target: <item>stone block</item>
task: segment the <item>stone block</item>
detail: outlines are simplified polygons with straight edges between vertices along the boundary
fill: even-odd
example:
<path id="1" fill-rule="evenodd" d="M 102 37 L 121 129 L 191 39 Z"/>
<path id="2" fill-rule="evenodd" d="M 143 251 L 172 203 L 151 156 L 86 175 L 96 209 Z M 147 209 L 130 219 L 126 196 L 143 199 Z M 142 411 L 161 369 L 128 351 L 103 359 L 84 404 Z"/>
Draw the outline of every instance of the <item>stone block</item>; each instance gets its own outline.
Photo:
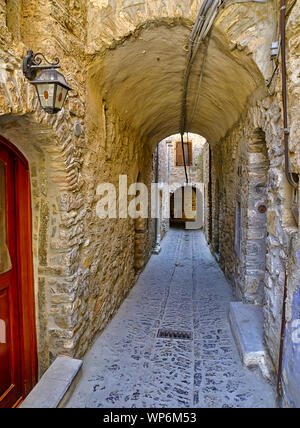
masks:
<path id="1" fill-rule="evenodd" d="M 232 302 L 230 305 L 229 317 L 232 330 L 237 346 L 243 362 L 248 367 L 258 366 L 261 369 L 262 373 L 266 378 L 270 378 L 270 374 L 266 362 L 266 354 L 263 342 L 263 327 L 264 321 L 262 309 L 261 307 L 250 305 L 245 305 L 241 302 Z"/>

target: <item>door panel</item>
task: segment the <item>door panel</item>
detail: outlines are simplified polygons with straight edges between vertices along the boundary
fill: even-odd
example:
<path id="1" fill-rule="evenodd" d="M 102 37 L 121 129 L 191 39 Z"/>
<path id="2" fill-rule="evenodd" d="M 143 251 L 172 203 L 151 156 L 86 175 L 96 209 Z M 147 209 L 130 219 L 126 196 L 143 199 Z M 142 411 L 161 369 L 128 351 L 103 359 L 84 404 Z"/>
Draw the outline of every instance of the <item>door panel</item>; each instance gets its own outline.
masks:
<path id="1" fill-rule="evenodd" d="M 9 334 L 10 329 L 9 320 L 9 301 L 7 289 L 2 291 L 0 291 L 0 353 L 0 397 L 10 386 L 10 381 L 9 370 L 10 366 L 9 361 Z"/>
<path id="2" fill-rule="evenodd" d="M 6 165 L 0 161 L 0 275 L 5 273 L 9 271 L 12 267 L 11 260 L 7 245 L 7 235 L 6 230 L 7 226 L 6 215 Z"/>
<path id="3" fill-rule="evenodd" d="M 0 145 L 0 240 L 1 244 L 0 267 L 0 362 L 0 407 L 11 407 L 22 397 L 21 372 L 20 326 L 20 311 L 18 295 L 17 268 L 16 247 L 17 247 L 16 234 L 16 217 L 15 194 L 14 163 L 14 157 L 7 148 Z"/>
<path id="4" fill-rule="evenodd" d="M 35 313 L 33 281 L 32 250 L 31 207 L 29 170 L 27 161 L 17 148 L 4 138 L 0 136 L 0 408 L 18 406 L 29 393 L 37 381 L 37 359 L 35 325 Z"/>

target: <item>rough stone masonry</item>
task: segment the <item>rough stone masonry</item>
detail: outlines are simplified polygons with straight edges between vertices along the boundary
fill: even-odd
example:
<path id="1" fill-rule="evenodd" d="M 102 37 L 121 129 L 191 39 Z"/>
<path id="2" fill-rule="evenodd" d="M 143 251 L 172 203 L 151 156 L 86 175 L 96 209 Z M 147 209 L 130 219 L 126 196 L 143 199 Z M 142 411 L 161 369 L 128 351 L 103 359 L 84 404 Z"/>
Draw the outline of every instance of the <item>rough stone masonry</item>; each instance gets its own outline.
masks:
<path id="1" fill-rule="evenodd" d="M 0 0 L 0 135 L 6 138 L 22 152 L 29 162 L 31 181 L 34 278 L 39 369 L 41 375 L 58 354 L 80 358 L 89 349 L 96 335 L 104 329 L 134 284 L 137 276 L 149 258 L 154 239 L 154 222 L 125 219 L 99 220 L 96 215 L 97 185 L 102 182 L 118 183 L 119 175 L 128 175 L 128 183 L 135 183 L 138 178 L 149 186 L 154 178 L 152 158 L 154 149 L 161 140 L 179 131 L 184 76 L 189 36 L 203 0 L 146 0 L 142 1 L 82 0 Z M 226 1 L 216 18 L 212 31 L 199 51 L 192 70 L 187 103 L 188 131 L 202 135 L 207 141 L 204 177 L 206 181 L 206 234 L 212 250 L 241 300 L 248 304 L 263 305 L 265 319 L 265 341 L 274 375 L 278 368 L 278 361 L 283 290 L 286 274 L 288 283 L 287 320 L 283 380 L 286 406 L 299 407 L 299 382 L 295 385 L 295 373 L 299 373 L 299 345 L 292 341 L 295 322 L 299 317 L 298 214 L 299 196 L 285 181 L 280 69 L 270 57 L 270 43 L 278 40 L 278 0 L 263 3 Z M 63 110 L 58 115 L 48 115 L 41 110 L 33 88 L 22 74 L 22 61 L 27 49 L 44 52 L 48 58 L 60 57 L 64 76 L 73 89 Z M 290 125 L 290 154 L 292 173 L 299 174 L 300 133 L 299 80 L 300 3 L 288 0 L 286 12 L 289 121 Z M 202 67 L 204 72 L 200 88 L 199 77 Z"/>

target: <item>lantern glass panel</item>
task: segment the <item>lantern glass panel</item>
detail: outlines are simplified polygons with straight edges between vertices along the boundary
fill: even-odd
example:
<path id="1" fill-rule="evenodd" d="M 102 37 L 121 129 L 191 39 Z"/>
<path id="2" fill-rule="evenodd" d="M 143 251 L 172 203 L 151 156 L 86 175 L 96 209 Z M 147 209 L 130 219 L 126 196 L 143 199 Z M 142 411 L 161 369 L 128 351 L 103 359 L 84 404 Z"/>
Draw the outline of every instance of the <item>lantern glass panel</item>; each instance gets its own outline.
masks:
<path id="1" fill-rule="evenodd" d="M 42 108 L 46 110 L 49 109 L 53 109 L 54 103 L 55 87 L 57 86 L 53 83 L 41 83 L 43 82 L 36 84 L 36 87 Z"/>
<path id="2" fill-rule="evenodd" d="M 57 85 L 55 103 L 55 109 L 61 110 L 65 101 L 66 96 L 68 91 L 67 90 L 66 88 L 58 84 Z"/>

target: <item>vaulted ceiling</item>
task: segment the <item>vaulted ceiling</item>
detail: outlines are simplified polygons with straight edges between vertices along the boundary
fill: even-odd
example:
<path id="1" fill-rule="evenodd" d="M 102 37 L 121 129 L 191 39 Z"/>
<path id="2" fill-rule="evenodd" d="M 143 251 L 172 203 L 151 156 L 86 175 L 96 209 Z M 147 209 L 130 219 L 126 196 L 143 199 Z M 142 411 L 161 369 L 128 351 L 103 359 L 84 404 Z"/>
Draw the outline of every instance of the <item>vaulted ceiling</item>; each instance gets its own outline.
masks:
<path id="1" fill-rule="evenodd" d="M 93 60 L 90 69 L 90 76 L 98 85 L 100 93 L 107 103 L 113 106 L 120 116 L 142 135 L 154 144 L 167 136 L 179 132 L 182 105 L 184 74 L 187 62 L 187 48 L 195 14 L 195 2 L 183 1 L 194 8 L 182 12 L 182 16 L 153 17 L 150 13 L 148 19 L 139 15 L 140 22 L 133 25 L 131 20 L 127 25 L 123 16 L 124 33 L 120 30 L 120 26 L 111 25 L 111 34 L 107 31 L 112 20 L 113 8 L 108 18 L 103 20 L 99 28 L 100 38 L 96 37 L 95 28 L 90 36 L 89 45 Z M 248 98 L 257 88 L 265 86 L 265 79 L 270 72 L 269 46 L 274 30 L 270 4 L 249 3 L 245 5 L 235 5 L 227 7 L 219 13 L 210 36 L 200 48 L 190 76 L 187 104 L 187 130 L 202 135 L 213 144 L 219 140 L 235 123 L 245 108 Z M 120 12 L 115 8 L 115 21 L 119 18 Z"/>

